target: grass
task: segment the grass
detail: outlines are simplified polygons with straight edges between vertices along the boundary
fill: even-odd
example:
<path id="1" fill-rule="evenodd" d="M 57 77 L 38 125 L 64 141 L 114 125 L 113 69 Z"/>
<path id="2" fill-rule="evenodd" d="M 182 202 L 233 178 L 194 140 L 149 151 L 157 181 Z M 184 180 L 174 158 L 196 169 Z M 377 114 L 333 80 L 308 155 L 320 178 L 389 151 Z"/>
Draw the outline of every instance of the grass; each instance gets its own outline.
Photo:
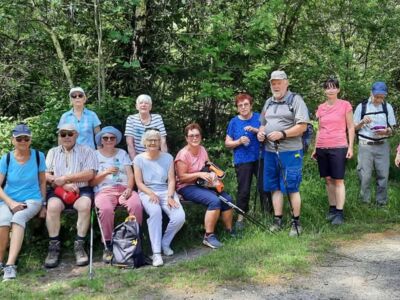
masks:
<path id="1" fill-rule="evenodd" d="M 160 299 L 168 293 L 172 295 L 177 292 L 182 295 L 212 291 L 221 285 L 233 285 L 273 283 L 283 282 L 287 278 L 309 272 L 312 265 L 323 260 L 326 253 L 336 246 L 337 242 L 358 239 L 365 233 L 380 232 L 395 228 L 400 218 L 398 214 L 400 207 L 397 197 L 400 192 L 399 176 L 396 169 L 391 170 L 389 196 L 390 202 L 386 209 L 378 209 L 373 205 L 367 206 L 361 205 L 358 199 L 359 186 L 355 166 L 355 160 L 349 163 L 346 178 L 347 199 L 345 209 L 346 224 L 340 227 L 334 228 L 324 220 L 328 206 L 324 182 L 317 177 L 317 165 L 306 157 L 301 191 L 303 203 L 302 208 L 302 223 L 305 233 L 299 238 L 289 238 L 288 233 L 290 216 L 286 206 L 286 229 L 278 234 L 273 235 L 261 231 L 249 223 L 241 239 L 224 238 L 224 247 L 193 260 L 158 268 L 145 268 L 134 270 L 122 270 L 107 266 L 95 269 L 96 273 L 94 280 L 89 280 L 86 273 L 74 278 L 51 279 L 41 267 L 46 250 L 46 239 L 35 240 L 30 236 L 20 257 L 18 280 L 0 284 L 0 294 L 2 299 L 103 299 L 142 298 L 146 295 Z M 200 244 L 202 232 L 201 226 L 203 210 L 195 206 L 187 208 L 188 221 L 174 243 L 174 249 L 181 251 Z M 229 171 L 226 182 L 227 189 L 234 190 L 233 172 Z M 96 246 L 101 244 L 96 236 Z M 97 257 L 102 254 L 98 248 Z M 263 217 L 257 212 L 258 217 Z"/>

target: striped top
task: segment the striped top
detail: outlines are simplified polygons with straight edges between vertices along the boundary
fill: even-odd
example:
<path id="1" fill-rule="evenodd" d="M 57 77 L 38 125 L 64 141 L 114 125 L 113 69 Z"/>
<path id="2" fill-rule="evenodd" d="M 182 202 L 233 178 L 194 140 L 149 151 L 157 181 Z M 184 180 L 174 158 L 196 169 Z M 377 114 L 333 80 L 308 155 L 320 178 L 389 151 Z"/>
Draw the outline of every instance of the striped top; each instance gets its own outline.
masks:
<path id="1" fill-rule="evenodd" d="M 131 115 L 127 117 L 125 132 L 125 136 L 129 136 L 134 138 L 134 145 L 136 153 L 139 154 L 146 150 L 141 143 L 141 139 L 144 132 L 147 128 L 155 128 L 159 129 L 161 136 L 164 137 L 167 135 L 164 124 L 162 118 L 159 114 L 150 114 L 151 118 L 149 124 L 145 125 L 141 122 L 139 114 L 134 114 L 136 115 Z"/>
<path id="2" fill-rule="evenodd" d="M 86 145 L 94 149 L 95 149 L 94 136 L 94 128 L 100 126 L 101 122 L 98 117 L 96 113 L 86 108 L 84 108 L 80 121 L 75 115 L 73 109 L 66 112 L 62 115 L 58 125 L 58 129 L 64 124 L 74 124 L 79 134 L 77 139 L 77 143 L 82 145 Z"/>
<path id="3" fill-rule="evenodd" d="M 94 150 L 87 146 L 76 144 L 69 152 L 65 151 L 62 145 L 50 149 L 47 155 L 46 160 L 46 172 L 53 173 L 55 177 L 73 174 L 83 171 L 90 170 L 98 170 L 98 163 L 96 155 Z M 88 186 L 88 182 L 74 182 L 79 187 L 83 187 Z"/>

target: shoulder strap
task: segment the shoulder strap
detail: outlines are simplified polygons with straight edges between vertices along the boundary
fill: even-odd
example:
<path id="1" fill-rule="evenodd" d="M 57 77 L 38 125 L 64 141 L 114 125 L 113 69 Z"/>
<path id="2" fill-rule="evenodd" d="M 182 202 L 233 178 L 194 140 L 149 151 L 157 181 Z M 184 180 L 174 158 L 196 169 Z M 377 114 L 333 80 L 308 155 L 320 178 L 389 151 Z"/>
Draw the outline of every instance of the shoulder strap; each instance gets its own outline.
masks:
<path id="1" fill-rule="evenodd" d="M 35 153 L 36 161 L 38 169 L 39 169 L 40 163 L 40 158 L 39 151 L 35 149 Z"/>
<path id="2" fill-rule="evenodd" d="M 1 187 L 4 188 L 6 184 L 7 178 L 8 169 L 10 161 L 11 156 L 11 152 L 8 152 L 6 156 L 6 170 L 4 175 L 4 179 L 2 184 Z"/>
<path id="3" fill-rule="evenodd" d="M 383 111 L 385 114 L 386 115 L 387 127 L 391 127 L 388 120 L 388 114 L 387 103 L 385 100 L 382 104 Z"/>
<path id="4" fill-rule="evenodd" d="M 290 111 L 293 113 L 293 104 L 294 98 L 296 95 L 296 93 L 291 93 L 288 97 L 287 101 L 286 99 L 286 103 L 288 106 Z"/>
<path id="5" fill-rule="evenodd" d="M 368 101 L 368 99 L 364 99 L 361 103 L 361 117 L 360 119 L 362 120 L 366 113 L 366 108 Z"/>

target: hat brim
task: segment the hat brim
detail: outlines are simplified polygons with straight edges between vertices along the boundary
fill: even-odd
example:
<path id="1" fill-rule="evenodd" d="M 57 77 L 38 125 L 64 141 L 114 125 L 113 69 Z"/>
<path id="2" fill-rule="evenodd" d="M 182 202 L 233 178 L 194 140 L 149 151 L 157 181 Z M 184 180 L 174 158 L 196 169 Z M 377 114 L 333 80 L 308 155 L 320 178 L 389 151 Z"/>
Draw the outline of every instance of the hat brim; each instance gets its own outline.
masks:
<path id="1" fill-rule="evenodd" d="M 24 132 L 26 133 L 18 133 L 11 135 L 14 137 L 25 136 L 29 136 L 30 137 L 33 135 L 30 133 Z"/>
<path id="2" fill-rule="evenodd" d="M 122 134 L 118 129 L 114 128 L 103 128 L 101 131 L 96 134 L 95 139 L 97 145 L 100 146 L 101 146 L 101 140 L 103 136 L 103 135 L 108 133 L 114 135 L 116 138 L 116 145 L 120 143 L 122 139 Z"/>

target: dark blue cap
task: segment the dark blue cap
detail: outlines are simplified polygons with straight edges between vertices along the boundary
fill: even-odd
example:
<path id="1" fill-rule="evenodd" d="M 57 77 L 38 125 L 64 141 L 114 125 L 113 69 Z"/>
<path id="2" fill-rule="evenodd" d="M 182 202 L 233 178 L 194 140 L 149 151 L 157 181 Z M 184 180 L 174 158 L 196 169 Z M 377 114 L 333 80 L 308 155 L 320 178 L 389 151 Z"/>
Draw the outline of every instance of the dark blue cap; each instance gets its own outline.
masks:
<path id="1" fill-rule="evenodd" d="M 383 82 L 375 82 L 372 86 L 372 90 L 371 88 L 372 93 L 374 96 L 379 94 L 380 95 L 384 95 L 386 96 L 388 92 L 388 89 L 385 83 Z"/>
<path id="2" fill-rule="evenodd" d="M 12 135 L 13 137 L 24 136 L 32 136 L 31 132 L 29 128 L 26 124 L 18 124 L 12 131 Z"/>

